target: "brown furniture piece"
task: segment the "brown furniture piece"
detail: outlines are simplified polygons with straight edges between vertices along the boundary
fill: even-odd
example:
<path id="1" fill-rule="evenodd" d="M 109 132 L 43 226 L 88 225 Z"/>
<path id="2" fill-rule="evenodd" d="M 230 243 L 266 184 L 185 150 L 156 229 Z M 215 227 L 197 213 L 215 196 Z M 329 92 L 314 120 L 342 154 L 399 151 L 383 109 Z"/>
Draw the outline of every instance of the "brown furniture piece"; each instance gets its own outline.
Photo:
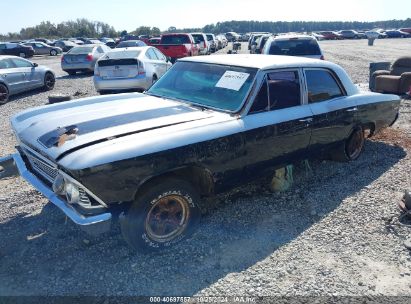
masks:
<path id="1" fill-rule="evenodd" d="M 405 94 L 411 90 L 411 59 L 410 55 L 405 57 L 401 57 L 395 61 L 392 66 L 390 71 L 386 70 L 379 70 L 374 72 L 372 76 L 375 78 L 375 91 L 383 93 L 392 93 L 396 94 L 401 95 Z"/>

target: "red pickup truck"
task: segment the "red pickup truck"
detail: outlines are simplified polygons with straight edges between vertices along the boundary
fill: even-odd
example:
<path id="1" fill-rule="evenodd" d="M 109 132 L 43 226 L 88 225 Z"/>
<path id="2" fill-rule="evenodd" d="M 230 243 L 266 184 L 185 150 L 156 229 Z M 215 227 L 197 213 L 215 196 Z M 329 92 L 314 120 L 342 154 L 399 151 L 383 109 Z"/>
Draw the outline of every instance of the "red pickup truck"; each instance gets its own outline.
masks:
<path id="1" fill-rule="evenodd" d="M 199 52 L 199 49 L 193 38 L 190 34 L 182 33 L 173 33 L 171 34 L 163 34 L 161 37 L 160 44 L 156 45 L 156 49 L 157 48 L 165 55 L 171 58 L 171 62 L 174 63 L 177 59 L 185 57 L 193 56 L 197 56 Z"/>

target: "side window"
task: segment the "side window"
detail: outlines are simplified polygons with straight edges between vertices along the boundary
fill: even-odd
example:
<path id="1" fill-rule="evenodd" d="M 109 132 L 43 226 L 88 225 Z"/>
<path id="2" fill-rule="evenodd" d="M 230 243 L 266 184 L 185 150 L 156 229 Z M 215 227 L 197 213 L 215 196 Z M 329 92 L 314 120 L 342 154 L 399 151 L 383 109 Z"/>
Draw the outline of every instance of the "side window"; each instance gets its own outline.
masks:
<path id="1" fill-rule="evenodd" d="M 249 114 L 253 114 L 261 112 L 264 112 L 268 110 L 268 97 L 267 86 L 267 82 L 265 79 L 264 82 L 259 91 L 255 99 L 251 108 L 250 109 Z"/>
<path id="2" fill-rule="evenodd" d="M 270 110 L 275 110 L 297 106 L 301 104 L 300 81 L 299 83 L 298 71 L 279 71 L 279 72 L 268 73 L 268 81 Z"/>
<path id="3" fill-rule="evenodd" d="M 153 49 L 151 48 L 147 51 L 146 55 L 149 59 L 154 60 L 158 60 L 158 59 Z"/>
<path id="4" fill-rule="evenodd" d="M 308 94 L 308 102 L 311 103 L 320 102 L 332 99 L 338 97 L 343 96 L 344 94 L 333 76 L 329 71 L 325 70 L 305 70 Z"/>
<path id="5" fill-rule="evenodd" d="M 166 58 L 160 51 L 155 48 L 153 49 L 155 53 L 159 59 L 159 60 L 166 61 Z"/>
<path id="6" fill-rule="evenodd" d="M 96 49 L 98 53 L 104 53 L 103 49 L 101 47 L 97 47 Z"/>
<path id="7" fill-rule="evenodd" d="M 11 58 L 11 60 L 14 64 L 16 67 L 20 68 L 27 67 L 31 67 L 29 68 L 33 67 L 31 63 L 28 61 L 22 59 L 16 58 Z"/>
<path id="8" fill-rule="evenodd" d="M 43 48 L 43 45 L 41 44 L 35 44 L 35 46 L 39 48 Z"/>
<path id="9" fill-rule="evenodd" d="M 0 44 L 0 49 L 6 49 L 6 45 L 4 44 Z"/>

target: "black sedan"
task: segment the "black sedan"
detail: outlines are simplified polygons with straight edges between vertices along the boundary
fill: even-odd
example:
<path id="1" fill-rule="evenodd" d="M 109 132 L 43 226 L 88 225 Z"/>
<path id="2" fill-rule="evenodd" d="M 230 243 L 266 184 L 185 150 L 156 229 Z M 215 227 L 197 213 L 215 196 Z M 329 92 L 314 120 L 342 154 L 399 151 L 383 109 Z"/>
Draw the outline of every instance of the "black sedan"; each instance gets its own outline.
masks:
<path id="1" fill-rule="evenodd" d="M 0 55 L 12 55 L 21 57 L 26 58 L 33 57 L 35 52 L 34 51 L 33 47 L 24 45 L 19 43 L 11 43 L 7 42 L 5 43 L 0 43 Z"/>

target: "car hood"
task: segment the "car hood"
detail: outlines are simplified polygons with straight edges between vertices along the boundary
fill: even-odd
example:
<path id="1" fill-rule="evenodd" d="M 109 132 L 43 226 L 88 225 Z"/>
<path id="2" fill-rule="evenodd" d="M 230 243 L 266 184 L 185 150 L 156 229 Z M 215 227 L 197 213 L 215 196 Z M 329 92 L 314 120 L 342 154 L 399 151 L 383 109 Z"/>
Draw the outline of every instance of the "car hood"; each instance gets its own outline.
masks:
<path id="1" fill-rule="evenodd" d="M 75 151 L 104 142 L 141 133 L 145 133 L 162 128 L 163 129 L 178 125 L 182 128 L 190 128 L 192 123 L 206 125 L 208 120 L 217 117 L 220 121 L 230 119 L 231 115 L 214 111 L 204 110 L 179 102 L 137 93 L 132 93 L 82 99 L 63 103 L 35 108 L 18 114 L 12 118 L 12 126 L 19 142 L 30 147 L 50 159 L 55 161 Z"/>

